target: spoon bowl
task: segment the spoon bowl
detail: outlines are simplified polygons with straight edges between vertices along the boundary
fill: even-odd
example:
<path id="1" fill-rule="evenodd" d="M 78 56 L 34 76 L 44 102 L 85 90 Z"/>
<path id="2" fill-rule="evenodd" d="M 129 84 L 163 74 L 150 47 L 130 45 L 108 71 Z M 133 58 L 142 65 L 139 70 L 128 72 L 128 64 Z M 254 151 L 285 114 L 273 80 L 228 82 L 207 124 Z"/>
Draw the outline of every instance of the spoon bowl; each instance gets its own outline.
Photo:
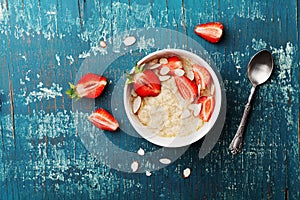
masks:
<path id="1" fill-rule="evenodd" d="M 248 71 L 247 69 L 248 77 L 249 79 L 252 84 L 251 92 L 250 93 L 247 104 L 246 104 L 242 118 L 240 124 L 236 133 L 229 147 L 231 153 L 235 155 L 241 152 L 242 151 L 243 137 L 249 114 L 252 106 L 251 105 L 252 100 L 257 86 L 262 84 L 266 82 L 270 77 L 272 73 L 274 64 L 272 55 L 269 51 L 265 50 L 262 50 L 254 55 L 251 59 L 248 65 Z"/>
<path id="2" fill-rule="evenodd" d="M 254 55 L 250 61 L 248 65 L 248 77 L 254 87 L 255 86 L 262 84 L 268 80 L 273 70 L 273 60 L 272 55 L 269 51 L 265 50 L 262 50 Z"/>

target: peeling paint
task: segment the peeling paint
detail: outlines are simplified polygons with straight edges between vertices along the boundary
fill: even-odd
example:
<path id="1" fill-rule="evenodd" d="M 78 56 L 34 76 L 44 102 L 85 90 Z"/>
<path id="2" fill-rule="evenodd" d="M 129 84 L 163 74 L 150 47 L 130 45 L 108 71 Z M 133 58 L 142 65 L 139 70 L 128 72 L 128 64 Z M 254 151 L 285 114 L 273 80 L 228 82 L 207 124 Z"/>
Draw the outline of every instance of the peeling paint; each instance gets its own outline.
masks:
<path id="1" fill-rule="evenodd" d="M 72 55 L 68 55 L 70 56 L 66 56 L 66 59 L 70 60 L 69 61 L 69 65 L 72 65 L 74 63 L 74 59 Z"/>
<path id="2" fill-rule="evenodd" d="M 58 54 L 55 54 L 55 58 L 57 62 L 57 65 L 60 66 L 61 65 L 60 60 L 60 58 Z"/>
<path id="3" fill-rule="evenodd" d="M 10 195 L 18 186 L 24 195 L 36 200 L 43 197 L 34 195 L 68 192 L 63 195 L 77 194 L 79 198 L 99 199 L 99 197 L 113 197 L 126 198 L 129 193 L 145 192 L 149 191 L 154 197 L 166 197 L 173 193 L 172 181 L 172 164 L 167 170 L 157 171 L 148 178 L 149 182 L 145 184 L 143 177 L 117 174 L 108 166 L 99 163 L 95 157 L 86 150 L 76 132 L 76 126 L 84 115 L 65 110 L 47 113 L 43 111 L 30 110 L 28 115 L 15 114 L 16 138 L 12 137 L 12 119 L 10 115 L 1 115 L 0 122 L 0 138 L 4 141 L 0 148 L 0 155 L 4 158 L 0 164 L 0 180 Z M 200 9 L 198 13 L 193 13 L 195 9 L 187 8 L 173 10 L 164 6 L 146 4 L 142 5 L 134 2 L 126 3 L 115 2 L 106 6 L 100 1 L 98 9 L 91 15 L 84 15 L 82 20 L 77 15 L 78 11 L 72 13 L 69 7 L 59 7 L 61 3 L 36 10 L 32 9 L 33 1 L 24 1 L 24 9 L 19 1 L 12 2 L 8 11 L 4 2 L 0 3 L 0 36 L 9 36 L 12 42 L 22 43 L 25 38 L 38 36 L 55 44 L 57 40 L 68 39 L 72 36 L 88 47 L 75 51 L 68 52 L 66 58 L 70 65 L 74 64 L 77 58 L 84 59 L 96 54 L 107 55 L 124 51 L 122 44 L 124 35 L 118 33 L 125 31 L 125 35 L 138 28 L 149 27 L 165 27 L 179 29 L 186 24 L 189 28 L 193 26 L 197 17 L 201 21 L 216 19 L 217 15 L 206 13 L 210 8 Z M 262 183 L 270 184 L 270 195 L 277 194 L 272 190 L 276 190 L 287 182 L 273 179 L 278 170 L 282 170 L 285 177 L 291 170 L 287 171 L 279 161 L 286 161 L 286 154 L 282 160 L 278 159 L 281 154 L 275 150 L 284 148 L 289 144 L 271 137 L 273 141 L 268 144 L 260 144 L 267 141 L 262 138 L 258 140 L 252 136 L 248 136 L 251 140 L 246 141 L 249 152 L 244 152 L 238 160 L 235 171 L 231 171 L 230 157 L 225 152 L 226 141 L 220 141 L 218 150 L 212 152 L 205 162 L 198 161 L 204 168 L 194 169 L 189 182 L 174 181 L 177 188 L 182 188 L 191 183 L 201 191 L 209 182 L 211 177 L 218 178 L 218 182 L 224 183 L 223 190 L 218 191 L 212 196 L 204 196 L 204 198 L 228 198 L 233 197 L 240 198 L 235 194 L 240 191 L 239 185 L 243 180 L 242 188 L 249 188 L 253 191 L 262 185 L 262 192 L 268 191 Z M 248 80 L 242 78 L 253 50 L 270 49 L 275 59 L 276 68 L 270 82 L 259 89 L 257 105 L 262 107 L 266 103 L 274 104 L 279 103 L 283 105 L 282 111 L 279 115 L 288 128 L 280 131 L 293 131 L 297 124 L 295 117 L 295 108 L 291 106 L 285 106 L 290 102 L 297 101 L 298 88 L 292 84 L 297 84 L 294 79 L 295 73 L 300 64 L 297 60 L 298 44 L 291 42 L 283 43 L 282 46 L 271 45 L 269 41 L 257 38 L 253 38 L 243 50 L 234 50 L 230 53 L 226 48 L 226 54 L 215 52 L 214 55 L 223 66 L 232 67 L 229 71 L 233 73 L 231 78 L 224 80 L 225 86 L 238 85 L 235 92 L 243 90 Z M 58 80 L 50 84 L 44 80 L 36 80 L 44 77 L 34 71 L 26 71 L 28 66 L 24 67 L 24 71 L 18 76 L 17 71 L 23 66 L 16 66 L 12 76 L 16 79 L 14 83 L 14 97 L 15 103 L 21 102 L 25 105 L 35 102 L 51 101 L 62 97 L 63 83 Z M 261 24 L 269 19 L 264 11 L 267 6 L 266 2 L 250 2 L 242 0 L 240 5 L 230 2 L 232 6 L 228 7 L 228 11 L 234 13 L 220 12 L 221 19 L 232 19 L 237 16 L 236 26 L 240 24 L 238 20 L 256 21 Z M 155 38 L 146 39 L 139 35 L 135 35 L 138 39 L 135 45 L 141 50 L 149 49 L 155 46 Z M 62 55 L 53 52 L 50 56 L 51 62 L 61 66 Z M 272 111 L 270 107 L 260 108 L 264 113 L 252 120 L 264 121 L 263 116 L 269 116 Z M 17 54 L 20 63 L 31 62 L 30 54 Z M 252 158 L 256 161 L 258 173 L 263 177 L 252 176 L 253 167 Z M 152 162 L 146 162 L 142 165 L 152 172 L 155 167 Z M 258 134 L 263 137 L 264 133 L 269 133 L 270 129 L 260 126 Z M 230 176 L 236 172 L 248 170 L 244 177 Z M 104 49 L 100 47 L 99 40 L 105 40 L 109 48 Z M 1 88 L 0 93 L 3 97 L 9 96 L 7 90 Z M 10 103 L 5 97 L 2 107 L 9 108 Z M 273 23 L 284 24 L 280 19 L 274 16 Z M 197 173 L 203 174 L 198 181 L 192 176 Z M 196 161 L 187 153 L 188 161 L 193 163 Z M 179 163 L 174 177 L 181 172 Z M 216 8 L 218 4 L 209 2 L 206 4 Z M 267 165 L 261 165 L 269 159 L 274 160 Z M 216 158 L 220 158 L 217 163 L 208 161 Z M 250 197 L 245 191 L 243 198 Z M 290 149 L 297 149 L 297 147 L 290 145 Z M 228 87 L 229 94 L 234 90 Z M 277 123 L 275 116 L 272 123 Z M 225 60 L 230 64 L 224 66 Z M 172 196 L 176 199 L 183 196 Z M 239 103 L 234 98 L 233 103 Z M 267 180 L 260 181 L 262 177 Z M 36 66 L 30 66 L 33 70 Z M 22 87 L 18 90 L 18 84 Z M 165 186 L 166 180 L 169 185 Z M 162 187 L 157 190 L 158 185 Z M 156 188 L 154 193 L 154 184 Z"/>
<path id="4" fill-rule="evenodd" d="M 266 16 L 261 9 L 262 7 L 266 7 L 266 2 L 251 2 L 251 5 L 248 11 L 248 6 L 246 6 L 245 0 L 242 0 L 241 6 L 238 12 L 237 11 L 237 16 L 241 17 L 242 18 L 249 19 L 253 21 L 256 20 L 266 21 Z"/>
<path id="5" fill-rule="evenodd" d="M 75 118 L 87 117 L 78 113 L 73 113 L 65 110 L 65 111 L 54 113 L 46 113 L 43 111 L 35 112 L 34 110 L 32 115 L 16 115 L 15 119 L 18 124 L 23 124 L 18 127 L 21 131 L 18 137 L 19 146 L 26 157 L 31 157 L 31 160 L 19 160 L 14 163 L 0 163 L 10 170 L 15 170 L 19 164 L 21 166 L 26 166 L 27 170 L 21 173 L 15 172 L 16 179 L 22 177 L 23 181 L 27 182 L 31 188 L 41 189 L 46 182 L 50 181 L 54 183 L 59 181 L 58 188 L 67 183 L 73 185 L 73 188 L 77 188 L 81 185 L 85 187 L 92 186 L 94 191 L 101 191 L 103 196 L 106 192 L 113 193 L 120 183 L 124 184 L 128 189 L 137 187 L 141 187 L 133 180 L 123 179 L 115 175 L 111 174 L 111 169 L 98 162 L 92 154 L 79 153 L 82 147 L 77 152 L 73 152 L 74 147 L 80 145 L 80 140 L 76 143 L 76 123 Z M 6 134 L 2 136 L 7 140 L 11 138 L 10 134 L 12 125 L 11 116 L 2 116 L 1 121 L 4 126 L 2 128 Z M 8 151 L 13 150 L 13 144 L 6 143 Z M 111 187 L 104 190 L 102 186 L 109 184 Z M 4 176 L 0 176 L 2 183 L 7 178 Z M 0 156 L 4 153 L 0 147 Z M 0 172 L 2 175 L 10 172 Z M 88 188 L 81 188 L 84 190 L 88 190 Z M 74 155 L 75 159 L 71 159 Z"/>
<path id="6" fill-rule="evenodd" d="M 261 39 L 257 40 L 254 38 L 252 40 L 252 49 L 256 50 L 257 51 L 264 49 L 267 47 L 267 43 Z"/>
<path id="7" fill-rule="evenodd" d="M 36 85 L 37 91 L 29 91 L 22 89 L 21 90 L 21 94 L 17 95 L 20 97 L 24 97 L 23 101 L 25 105 L 29 105 L 30 103 L 44 100 L 48 100 L 53 99 L 57 97 L 61 97 L 62 95 L 62 89 L 63 89 L 59 84 L 53 83 L 52 84 L 50 88 L 44 87 L 42 86 L 45 85 L 41 82 L 39 82 L 37 86 Z M 23 83 L 25 82 L 21 82 L 21 79 L 20 82 Z"/>

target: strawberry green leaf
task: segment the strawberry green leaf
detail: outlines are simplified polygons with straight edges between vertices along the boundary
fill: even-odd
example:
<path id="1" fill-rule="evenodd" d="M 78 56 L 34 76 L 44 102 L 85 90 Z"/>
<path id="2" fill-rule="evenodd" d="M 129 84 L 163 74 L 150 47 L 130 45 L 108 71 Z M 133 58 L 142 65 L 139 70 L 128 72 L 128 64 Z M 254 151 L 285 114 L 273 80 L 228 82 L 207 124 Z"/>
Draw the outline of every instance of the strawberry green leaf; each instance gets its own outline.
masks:
<path id="1" fill-rule="evenodd" d="M 77 93 L 76 90 L 76 86 L 74 84 L 70 83 L 69 82 L 70 88 L 70 89 L 65 92 L 70 98 L 74 98 L 79 99 L 80 98 Z"/>

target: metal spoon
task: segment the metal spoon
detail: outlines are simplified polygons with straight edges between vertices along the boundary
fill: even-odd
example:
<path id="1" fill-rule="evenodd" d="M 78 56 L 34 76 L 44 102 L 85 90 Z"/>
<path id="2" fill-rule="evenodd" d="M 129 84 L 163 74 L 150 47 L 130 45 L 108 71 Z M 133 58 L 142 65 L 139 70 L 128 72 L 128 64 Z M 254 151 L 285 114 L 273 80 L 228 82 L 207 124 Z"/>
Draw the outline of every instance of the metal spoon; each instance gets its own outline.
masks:
<path id="1" fill-rule="evenodd" d="M 268 80 L 271 75 L 273 68 L 274 62 L 273 64 L 273 59 L 272 55 L 269 51 L 265 50 L 262 50 L 254 55 L 251 59 L 248 65 L 248 69 L 247 71 L 249 80 L 251 81 L 252 85 L 251 92 L 249 96 L 247 104 L 245 105 L 245 109 L 239 126 L 237 131 L 229 147 L 230 150 L 233 155 L 240 153 L 242 149 L 243 137 L 249 114 L 252 106 L 251 105 L 252 100 L 255 92 L 256 86 L 262 84 Z"/>

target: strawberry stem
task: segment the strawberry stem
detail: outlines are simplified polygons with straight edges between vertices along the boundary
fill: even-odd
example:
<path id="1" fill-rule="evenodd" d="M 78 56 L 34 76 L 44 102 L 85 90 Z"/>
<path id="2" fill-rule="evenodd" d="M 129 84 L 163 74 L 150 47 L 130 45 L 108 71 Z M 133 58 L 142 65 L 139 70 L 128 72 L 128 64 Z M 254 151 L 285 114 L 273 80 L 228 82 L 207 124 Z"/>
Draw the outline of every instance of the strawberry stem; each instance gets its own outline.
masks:
<path id="1" fill-rule="evenodd" d="M 136 62 L 136 65 L 134 67 L 134 71 L 130 73 L 126 72 L 126 77 L 127 79 L 126 83 L 127 85 L 135 82 L 133 79 L 134 75 L 140 73 L 144 71 L 144 68 L 145 64 L 140 65 L 140 67 Z"/>
<path id="2" fill-rule="evenodd" d="M 70 89 L 65 92 L 70 98 L 76 98 L 77 100 L 81 97 L 79 97 L 76 90 L 76 86 L 73 84 L 69 82 L 70 88 Z"/>

